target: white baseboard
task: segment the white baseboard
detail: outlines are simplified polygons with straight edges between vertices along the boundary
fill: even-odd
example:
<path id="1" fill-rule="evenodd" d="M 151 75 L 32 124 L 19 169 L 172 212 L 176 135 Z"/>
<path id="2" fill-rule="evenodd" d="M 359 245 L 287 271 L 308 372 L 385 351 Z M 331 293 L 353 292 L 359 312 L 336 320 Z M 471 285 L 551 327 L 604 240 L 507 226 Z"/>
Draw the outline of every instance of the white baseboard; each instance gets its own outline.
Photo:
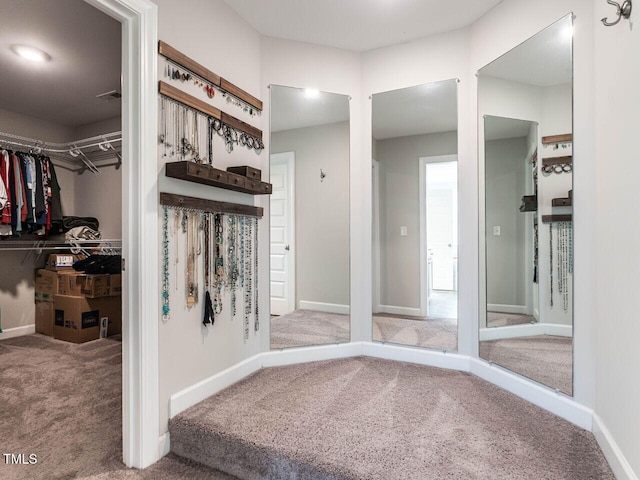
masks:
<path id="1" fill-rule="evenodd" d="M 529 313 L 528 308 L 523 305 L 514 305 L 492 304 L 487 304 L 487 310 L 491 312 L 497 312 L 504 313 L 517 314 L 528 315 Z"/>
<path id="2" fill-rule="evenodd" d="M 169 408 L 169 418 L 172 418 L 192 406 L 237 382 L 249 375 L 262 368 L 262 364 L 260 360 L 260 355 L 256 355 L 233 366 L 219 373 L 201 381 L 171 396 Z"/>
<path id="3" fill-rule="evenodd" d="M 588 431 L 592 431 L 593 415 L 593 410 L 575 401 L 570 397 L 543 386 L 501 367 L 483 360 L 472 358 L 470 360 L 471 366 L 470 373 L 512 393 L 523 399 L 568 421 Z"/>
<path id="4" fill-rule="evenodd" d="M 350 311 L 349 305 L 345 305 L 326 303 L 309 301 L 301 300 L 299 303 L 299 308 L 301 309 L 319 311 L 323 312 L 340 314 L 349 315 Z"/>
<path id="5" fill-rule="evenodd" d="M 394 306 L 384 305 L 379 305 L 379 313 L 384 313 L 397 315 L 418 316 L 422 316 L 420 308 L 415 308 Z"/>
<path id="6" fill-rule="evenodd" d="M 170 435 L 168 431 L 159 437 L 158 444 L 158 458 L 161 458 L 169 454 L 170 450 Z"/>
<path id="7" fill-rule="evenodd" d="M 469 360 L 468 356 L 436 350 L 431 350 L 418 347 L 413 347 L 380 343 L 376 342 L 362 342 L 362 355 L 378 358 L 413 363 L 422 365 L 431 366 L 447 369 L 469 372 L 470 368 Z"/>
<path id="8" fill-rule="evenodd" d="M 2 333 L 0 333 L 0 340 L 21 336 L 27 335 L 35 333 L 35 324 L 30 325 L 6 329 L 3 329 Z"/>
<path id="9" fill-rule="evenodd" d="M 568 325 L 563 325 L 543 323 L 533 323 L 535 324 L 509 325 L 510 326 L 482 328 L 479 332 L 479 340 L 483 341 L 505 339 L 520 337 L 544 335 L 549 335 L 567 337 L 572 337 L 572 326 Z"/>
<path id="10" fill-rule="evenodd" d="M 619 480 L 639 480 L 637 476 L 603 421 L 598 415 L 594 413 L 593 418 L 593 431 L 595 438 L 611 468 L 615 476 Z"/>
<path id="11" fill-rule="evenodd" d="M 286 348 L 263 353 L 258 356 L 263 368 L 270 367 L 281 366 L 318 361 L 352 357 L 362 355 L 362 343 L 360 342 L 338 344 L 322 345 L 310 347 Z"/>

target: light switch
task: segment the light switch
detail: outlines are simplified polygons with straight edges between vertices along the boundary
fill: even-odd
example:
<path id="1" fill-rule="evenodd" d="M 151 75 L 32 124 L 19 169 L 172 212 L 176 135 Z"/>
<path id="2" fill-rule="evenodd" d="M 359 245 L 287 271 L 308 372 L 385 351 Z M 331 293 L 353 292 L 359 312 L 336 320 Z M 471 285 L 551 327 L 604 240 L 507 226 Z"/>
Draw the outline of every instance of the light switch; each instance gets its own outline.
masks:
<path id="1" fill-rule="evenodd" d="M 501 227 L 499 226 L 494 226 L 493 229 L 493 235 L 496 236 L 500 236 L 501 234 Z"/>
<path id="2" fill-rule="evenodd" d="M 400 231 L 400 235 L 403 236 L 407 236 L 407 226 L 401 226 Z"/>

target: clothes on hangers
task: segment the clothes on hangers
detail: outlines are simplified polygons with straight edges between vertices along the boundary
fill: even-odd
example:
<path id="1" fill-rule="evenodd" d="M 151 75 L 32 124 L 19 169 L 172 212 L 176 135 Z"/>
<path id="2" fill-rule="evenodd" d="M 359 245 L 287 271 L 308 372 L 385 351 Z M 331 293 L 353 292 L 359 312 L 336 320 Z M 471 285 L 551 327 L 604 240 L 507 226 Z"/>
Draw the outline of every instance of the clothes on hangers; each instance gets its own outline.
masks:
<path id="1" fill-rule="evenodd" d="M 1 150 L 0 158 L 0 236 L 19 236 L 24 233 L 34 233 L 38 235 L 46 235 L 51 229 L 53 222 L 62 222 L 62 215 L 60 190 L 54 166 L 49 157 L 22 152 L 14 152 L 7 150 Z"/>

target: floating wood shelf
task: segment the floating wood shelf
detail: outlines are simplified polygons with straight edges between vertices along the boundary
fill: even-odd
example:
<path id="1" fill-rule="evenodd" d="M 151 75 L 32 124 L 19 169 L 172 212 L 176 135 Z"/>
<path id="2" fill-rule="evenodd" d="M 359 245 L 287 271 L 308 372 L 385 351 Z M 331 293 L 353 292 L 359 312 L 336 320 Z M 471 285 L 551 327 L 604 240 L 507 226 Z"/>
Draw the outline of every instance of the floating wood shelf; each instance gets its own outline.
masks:
<path id="1" fill-rule="evenodd" d="M 245 177 L 240 175 L 215 168 L 209 165 L 196 163 L 189 161 L 181 161 L 179 162 L 170 162 L 165 165 L 165 175 L 169 177 L 192 182 L 255 195 L 268 194 L 272 194 L 272 184 Z"/>
<path id="2" fill-rule="evenodd" d="M 258 110 L 262 111 L 263 107 L 263 102 L 229 81 L 221 77 L 181 52 L 162 41 L 159 41 L 158 50 L 161 55 L 186 69 L 229 94 L 239 99 Z"/>
<path id="3" fill-rule="evenodd" d="M 572 220 L 572 214 L 555 214 L 551 215 L 542 215 L 542 221 L 543 223 L 566 222 L 571 222 Z"/>
<path id="4" fill-rule="evenodd" d="M 543 166 L 550 166 L 557 165 L 572 164 L 572 156 L 562 156 L 560 157 L 555 157 L 543 158 L 542 162 Z"/>
<path id="5" fill-rule="evenodd" d="M 263 208 L 252 206 L 225 202 L 221 202 L 198 198 L 162 192 L 160 195 L 160 204 L 162 205 L 194 209 L 214 213 L 222 213 L 263 217 Z"/>
<path id="6" fill-rule="evenodd" d="M 232 116 L 185 92 L 164 82 L 159 81 L 159 93 L 174 100 L 198 111 L 212 118 L 220 120 L 231 127 L 244 132 L 256 138 L 262 139 L 262 131 Z"/>
<path id="7" fill-rule="evenodd" d="M 546 145 L 550 144 L 567 143 L 572 143 L 572 134 L 570 133 L 568 134 L 554 135 L 550 136 L 546 136 L 542 137 L 542 144 Z"/>
<path id="8" fill-rule="evenodd" d="M 572 198 L 555 198 L 553 199 L 552 200 L 552 206 L 555 207 L 571 207 L 572 205 Z"/>

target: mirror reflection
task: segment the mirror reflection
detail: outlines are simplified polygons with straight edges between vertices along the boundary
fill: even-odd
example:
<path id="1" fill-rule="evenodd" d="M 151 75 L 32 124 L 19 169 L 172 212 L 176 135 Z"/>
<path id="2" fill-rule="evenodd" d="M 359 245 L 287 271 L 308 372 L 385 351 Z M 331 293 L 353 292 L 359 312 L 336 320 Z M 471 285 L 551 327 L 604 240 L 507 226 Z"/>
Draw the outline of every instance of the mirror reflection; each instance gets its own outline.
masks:
<path id="1" fill-rule="evenodd" d="M 350 341 L 349 204 L 349 98 L 344 95 L 273 85 L 271 91 L 270 181 L 274 187 L 270 200 L 270 287 L 271 329 L 270 343 L 272 349 L 346 342 Z"/>
<path id="2" fill-rule="evenodd" d="M 458 222 L 457 185 L 457 79 L 438 82 L 372 95 L 372 137 L 373 267 L 373 340 L 383 342 L 453 351 L 457 349 Z"/>
<path id="3" fill-rule="evenodd" d="M 479 111 L 485 117 L 482 123 L 484 144 L 484 222 L 480 222 L 483 230 L 485 271 L 480 283 L 485 292 L 481 297 L 485 303 L 480 320 L 480 357 L 572 396 L 573 351 L 572 346 L 573 304 L 572 143 L 572 74 L 571 45 L 572 19 L 570 14 L 480 70 L 478 85 Z"/>

